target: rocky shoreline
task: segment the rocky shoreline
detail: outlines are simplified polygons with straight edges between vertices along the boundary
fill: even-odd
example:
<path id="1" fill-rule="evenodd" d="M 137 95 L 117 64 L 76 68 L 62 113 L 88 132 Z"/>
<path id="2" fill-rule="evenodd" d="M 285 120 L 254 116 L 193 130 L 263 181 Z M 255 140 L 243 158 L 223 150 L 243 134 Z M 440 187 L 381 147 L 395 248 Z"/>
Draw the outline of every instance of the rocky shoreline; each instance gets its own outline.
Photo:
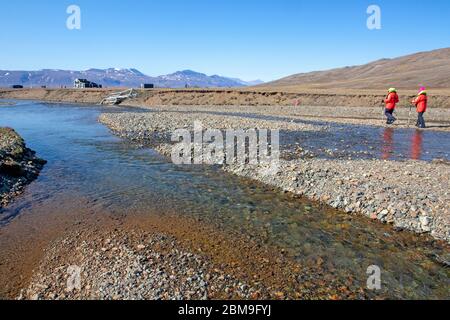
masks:
<path id="1" fill-rule="evenodd" d="M 203 255 L 182 250 L 174 238 L 163 234 L 140 232 L 126 232 L 116 230 L 101 236 L 90 235 L 80 232 L 75 235 L 54 243 L 47 251 L 39 270 L 35 273 L 29 287 L 21 293 L 18 299 L 35 300 L 49 299 L 54 300 L 93 300 L 204 300 L 221 297 L 247 299 L 258 297 L 261 289 L 249 285 L 220 270 L 212 268 L 211 264 Z M 68 288 L 67 283 L 72 273 L 68 272 L 71 265 L 57 260 L 61 256 L 66 257 L 70 256 L 74 264 L 80 271 L 80 287 Z M 74 267 L 72 272 L 78 272 Z"/>
<path id="2" fill-rule="evenodd" d="M 422 234 L 428 234 L 437 239 L 450 242 L 450 184 L 450 165 L 446 162 L 367 160 L 333 160 L 296 156 L 291 160 L 281 160 L 280 169 L 277 173 L 268 175 L 266 166 L 239 165 L 223 166 L 225 171 L 262 182 L 279 188 L 285 192 L 292 192 L 329 205 L 351 214 L 361 214 L 375 220 L 390 224 L 397 230 L 406 230 Z M 140 113 L 106 113 L 101 115 L 99 121 L 106 125 L 119 136 L 150 146 L 169 158 L 171 152 L 170 135 L 174 128 L 183 128 L 192 129 L 193 119 L 201 120 L 213 129 L 239 128 L 243 129 L 256 128 L 281 128 L 288 131 L 296 132 L 304 130 L 322 132 L 327 132 L 327 126 L 294 123 L 288 119 L 283 120 L 258 120 L 224 114 L 205 115 L 191 114 L 173 111 L 169 113 L 160 112 Z M 295 153 L 295 150 L 282 150 L 282 154 Z"/>
<path id="3" fill-rule="evenodd" d="M 37 178 L 46 161 L 35 156 L 35 152 L 26 147 L 24 140 L 11 128 L 0 128 L 0 209 L 4 207 L 16 196 L 23 192 L 26 185 L 27 185 Z"/>
<path id="4" fill-rule="evenodd" d="M 262 182 L 279 188 L 285 191 L 304 196 L 329 205 L 334 208 L 342 210 L 349 214 L 362 214 L 371 219 L 392 225 L 398 231 L 407 230 L 422 234 L 431 234 L 434 238 L 450 242 L 450 210 L 448 205 L 450 201 L 450 168 L 449 164 L 439 163 L 427 163 L 416 161 L 409 161 L 401 162 L 378 160 L 336 160 L 309 159 L 305 160 L 281 161 L 280 171 L 274 175 L 266 175 L 268 167 L 247 165 L 243 166 L 233 165 L 224 167 L 225 171 Z"/>
<path id="5" fill-rule="evenodd" d="M 34 269 L 30 280 L 15 298 L 21 300 L 184 300 L 234 299 L 243 300 L 269 299 L 273 300 L 296 299 L 368 299 L 370 294 L 364 290 L 364 282 L 360 285 L 353 279 L 336 279 L 331 273 L 325 273 L 322 264 L 300 265 L 287 256 L 270 247 L 263 247 L 237 234 L 224 233 L 204 226 L 200 222 L 165 216 L 139 218 L 134 222 L 130 222 L 131 217 L 124 218 L 110 225 L 106 224 L 100 227 L 86 226 L 74 230 L 51 243 L 45 250 L 38 267 Z"/>

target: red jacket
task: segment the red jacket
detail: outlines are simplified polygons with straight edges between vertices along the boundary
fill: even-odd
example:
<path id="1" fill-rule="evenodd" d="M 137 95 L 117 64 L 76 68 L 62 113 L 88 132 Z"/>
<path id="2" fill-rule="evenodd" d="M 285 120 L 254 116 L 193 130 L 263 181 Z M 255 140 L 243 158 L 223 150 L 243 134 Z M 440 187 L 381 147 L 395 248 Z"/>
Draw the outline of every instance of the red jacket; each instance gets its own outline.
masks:
<path id="1" fill-rule="evenodd" d="M 397 93 L 393 92 L 391 92 L 388 96 L 386 100 L 385 101 L 386 105 L 386 109 L 391 110 L 395 109 L 396 108 L 396 104 L 399 103 L 399 98 Z"/>
<path id="2" fill-rule="evenodd" d="M 420 113 L 426 112 L 427 108 L 427 103 L 428 99 L 427 95 L 423 94 L 422 94 L 417 97 L 417 98 L 413 100 L 413 104 L 415 104 L 417 109 L 417 112 Z"/>

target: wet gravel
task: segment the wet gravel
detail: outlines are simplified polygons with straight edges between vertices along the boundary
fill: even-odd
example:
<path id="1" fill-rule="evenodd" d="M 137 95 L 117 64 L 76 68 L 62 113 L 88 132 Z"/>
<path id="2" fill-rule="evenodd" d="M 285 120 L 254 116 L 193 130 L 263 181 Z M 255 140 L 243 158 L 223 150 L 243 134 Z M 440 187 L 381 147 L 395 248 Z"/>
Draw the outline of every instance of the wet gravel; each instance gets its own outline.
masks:
<path id="1" fill-rule="evenodd" d="M 28 288 L 24 289 L 18 299 L 52 299 L 81 299 L 90 300 L 94 299 L 111 300 L 203 300 L 217 298 L 249 299 L 258 297 L 261 288 L 257 288 L 235 278 L 222 270 L 215 268 L 206 256 L 184 250 L 173 237 L 161 234 L 138 231 L 125 232 L 121 229 L 106 233 L 92 233 L 80 232 L 56 242 L 46 250 L 45 258 L 34 275 Z"/>
<path id="2" fill-rule="evenodd" d="M 364 283 L 360 283 L 350 276 L 339 278 L 323 269 L 324 261 L 319 258 L 309 266 L 299 266 L 282 253 L 268 252 L 261 254 L 265 249 L 242 243 L 236 243 L 238 237 L 233 237 L 232 242 L 219 240 L 215 245 L 216 239 L 223 239 L 221 234 L 215 233 L 216 237 L 209 239 L 212 250 L 203 247 L 195 249 L 182 240 L 163 231 L 151 230 L 144 228 L 127 228 L 122 225 L 112 229 L 105 228 L 99 229 L 84 228 L 54 241 L 47 247 L 38 267 L 33 270 L 31 279 L 15 299 L 22 300 L 199 300 L 222 299 L 254 300 L 265 299 L 275 300 L 296 299 L 367 299 L 371 296 L 364 287 Z M 223 251 L 236 252 L 227 258 Z M 380 294 L 379 298 L 386 298 L 385 294 Z M 241 260 L 243 256 L 247 256 L 246 260 Z"/>

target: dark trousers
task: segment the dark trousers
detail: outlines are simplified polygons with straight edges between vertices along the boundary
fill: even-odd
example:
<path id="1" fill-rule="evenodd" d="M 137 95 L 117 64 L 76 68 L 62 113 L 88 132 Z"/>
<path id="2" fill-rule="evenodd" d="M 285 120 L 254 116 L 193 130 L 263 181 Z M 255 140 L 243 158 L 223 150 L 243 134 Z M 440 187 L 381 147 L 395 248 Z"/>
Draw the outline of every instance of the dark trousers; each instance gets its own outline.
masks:
<path id="1" fill-rule="evenodd" d="M 418 118 L 417 123 L 416 125 L 421 128 L 426 128 L 426 126 L 424 118 L 424 112 L 420 112 L 419 114 L 418 112 Z"/>
<path id="2" fill-rule="evenodd" d="M 396 121 L 396 119 L 393 115 L 394 109 L 390 110 L 389 109 L 385 109 L 385 114 L 387 118 L 387 124 L 391 124 Z"/>

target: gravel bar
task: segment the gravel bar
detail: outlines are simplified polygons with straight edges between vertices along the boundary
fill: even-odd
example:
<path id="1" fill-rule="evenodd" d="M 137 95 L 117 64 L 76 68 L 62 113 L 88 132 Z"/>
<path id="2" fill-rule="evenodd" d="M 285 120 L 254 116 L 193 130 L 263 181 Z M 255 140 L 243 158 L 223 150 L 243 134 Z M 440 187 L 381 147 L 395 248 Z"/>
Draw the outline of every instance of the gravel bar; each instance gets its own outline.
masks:
<path id="1" fill-rule="evenodd" d="M 450 242 L 450 184 L 450 165 L 444 161 L 427 162 L 423 161 L 349 160 L 327 160 L 315 158 L 307 159 L 281 160 L 281 168 L 278 173 L 267 175 L 268 169 L 260 166 L 242 165 L 223 166 L 225 171 L 260 181 L 288 192 L 299 194 L 343 210 L 350 214 L 362 214 L 372 219 L 377 219 L 384 223 L 392 224 L 397 230 L 407 230 L 423 234 L 431 234 L 434 238 Z M 192 129 L 193 121 L 203 121 L 209 128 L 220 129 L 235 128 L 246 129 L 250 128 L 281 129 L 288 131 L 306 131 L 327 132 L 328 126 L 311 123 L 294 123 L 288 119 L 264 120 L 226 114 L 227 109 L 221 110 L 225 114 L 190 113 L 186 112 L 189 107 L 183 106 L 183 111 L 131 113 L 106 113 L 101 115 L 99 121 L 106 125 L 120 136 L 149 145 L 164 155 L 170 157 L 170 135 L 175 129 L 184 128 Z"/>

